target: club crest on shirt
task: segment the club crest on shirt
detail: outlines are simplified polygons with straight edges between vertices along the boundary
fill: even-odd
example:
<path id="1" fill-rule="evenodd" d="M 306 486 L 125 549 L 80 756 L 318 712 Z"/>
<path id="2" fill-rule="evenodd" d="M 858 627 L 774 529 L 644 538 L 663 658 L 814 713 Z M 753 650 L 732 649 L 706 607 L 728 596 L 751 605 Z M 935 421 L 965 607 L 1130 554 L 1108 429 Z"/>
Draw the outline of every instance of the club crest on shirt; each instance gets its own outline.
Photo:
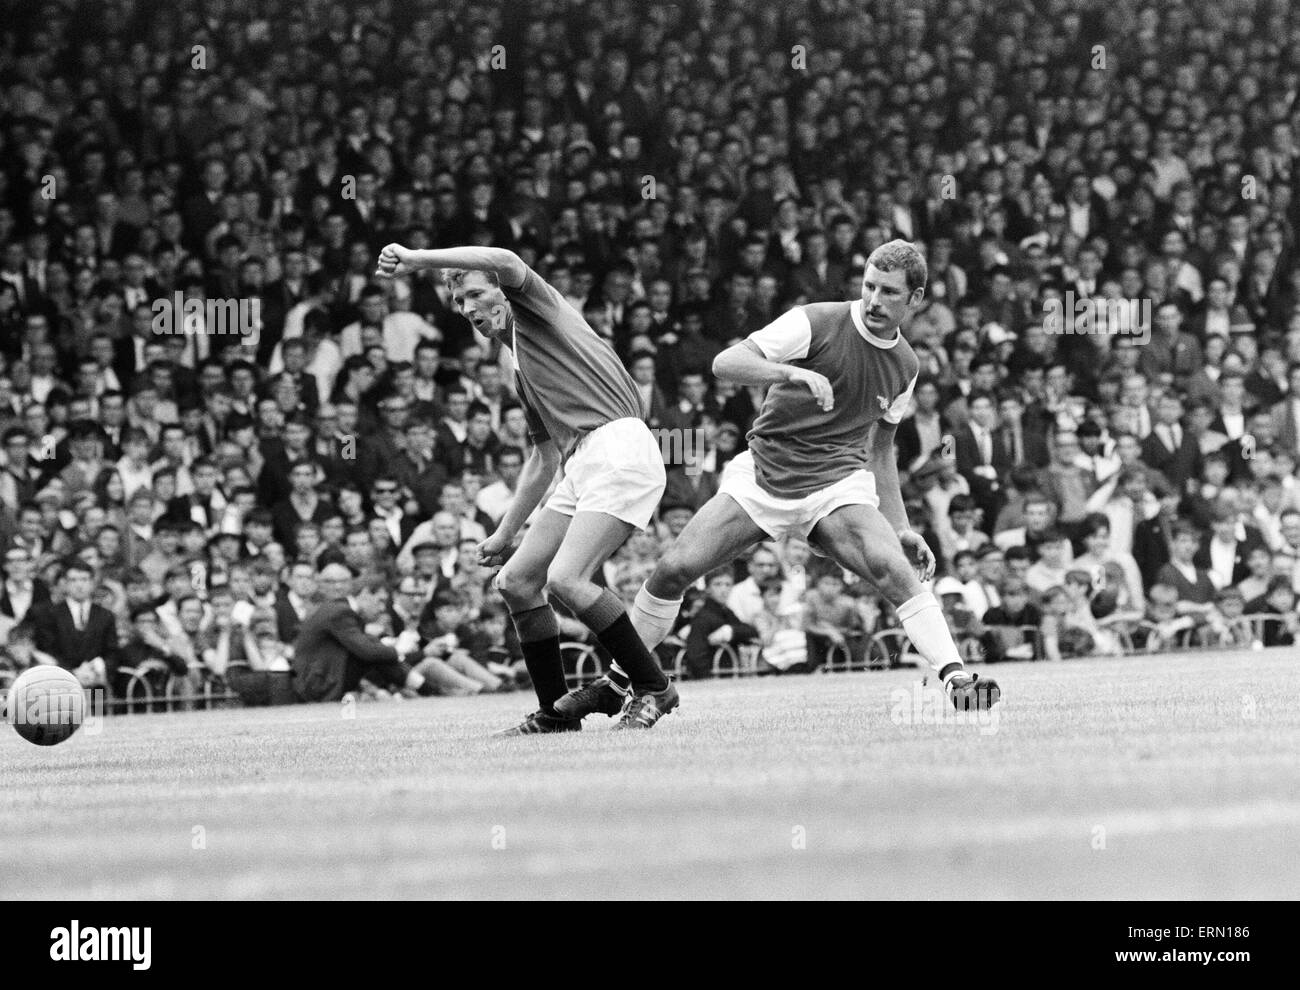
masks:
<path id="1" fill-rule="evenodd" d="M 889 400 L 884 396 L 879 396 L 878 394 L 877 399 L 883 412 L 884 411 L 888 411 L 890 404 Z"/>

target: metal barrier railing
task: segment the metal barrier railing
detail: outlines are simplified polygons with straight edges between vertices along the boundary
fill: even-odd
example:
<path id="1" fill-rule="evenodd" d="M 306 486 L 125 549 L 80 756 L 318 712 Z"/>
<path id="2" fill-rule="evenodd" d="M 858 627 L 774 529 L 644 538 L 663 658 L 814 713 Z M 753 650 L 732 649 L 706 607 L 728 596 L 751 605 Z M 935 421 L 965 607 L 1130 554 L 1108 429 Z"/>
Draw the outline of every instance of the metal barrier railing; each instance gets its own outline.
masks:
<path id="1" fill-rule="evenodd" d="M 1117 635 L 1123 656 L 1143 655 L 1166 651 L 1184 652 L 1252 648 L 1278 638 L 1295 624 L 1300 639 L 1300 627 L 1286 616 L 1264 613 L 1240 616 L 1220 629 L 1204 623 L 1166 635 L 1159 626 L 1144 619 L 1120 618 L 1099 621 L 1098 626 Z M 183 686 L 190 678 L 175 676 L 165 664 L 153 660 L 135 668 L 118 668 L 128 679 L 123 696 L 107 699 L 104 712 L 114 714 L 201 710 L 239 706 L 240 698 L 218 675 L 205 674 L 201 692 L 184 691 Z M 891 669 L 925 665 L 900 626 L 871 634 L 850 634 L 860 641 L 866 639 L 865 650 L 855 651 L 848 645 L 832 644 L 817 672 L 827 674 Z M 762 667 L 762 647 L 725 644 L 714 649 L 709 675 L 716 678 L 739 678 L 757 675 Z M 566 668 L 566 684 L 577 688 L 600 677 L 604 671 L 594 644 L 570 640 L 560 645 Z M 672 636 L 663 643 L 671 653 L 664 670 L 675 679 L 688 679 L 685 642 Z M 1043 660 L 1043 636 L 1039 627 L 1025 626 L 1019 630 L 1033 648 L 1033 660 Z M 978 638 L 960 637 L 958 647 L 968 662 L 982 659 Z M 14 675 L 0 670 L 0 703 Z"/>

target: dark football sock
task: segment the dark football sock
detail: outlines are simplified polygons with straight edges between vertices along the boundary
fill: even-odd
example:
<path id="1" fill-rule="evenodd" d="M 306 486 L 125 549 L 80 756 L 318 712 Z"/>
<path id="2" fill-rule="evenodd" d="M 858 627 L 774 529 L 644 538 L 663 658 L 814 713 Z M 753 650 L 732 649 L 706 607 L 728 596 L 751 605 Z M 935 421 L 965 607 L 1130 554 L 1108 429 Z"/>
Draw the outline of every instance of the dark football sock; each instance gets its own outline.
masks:
<path id="1" fill-rule="evenodd" d="M 567 693 L 560 648 L 558 617 L 548 604 L 513 614 L 512 619 L 519 638 L 525 664 L 543 712 L 554 715 L 553 703 Z"/>
<path id="2" fill-rule="evenodd" d="M 577 616 L 597 637 L 600 642 L 627 673 L 633 690 L 637 692 L 658 692 L 667 687 L 668 681 L 657 660 L 638 635 L 621 602 L 608 590 L 604 590 L 595 603 Z"/>
<path id="3" fill-rule="evenodd" d="M 608 649 L 598 641 L 595 648 L 596 655 L 605 671 L 605 675 L 619 691 L 626 692 L 630 683 L 626 673 L 618 667 L 616 659 L 612 657 Z"/>

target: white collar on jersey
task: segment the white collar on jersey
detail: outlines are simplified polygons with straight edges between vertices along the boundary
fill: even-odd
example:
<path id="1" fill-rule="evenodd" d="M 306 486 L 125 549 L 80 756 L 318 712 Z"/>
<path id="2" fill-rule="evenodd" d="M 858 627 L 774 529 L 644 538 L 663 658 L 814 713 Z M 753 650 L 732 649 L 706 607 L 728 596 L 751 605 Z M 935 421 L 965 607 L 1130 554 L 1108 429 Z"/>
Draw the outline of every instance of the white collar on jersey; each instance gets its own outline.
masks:
<path id="1" fill-rule="evenodd" d="M 862 315 L 863 302 L 860 297 L 851 304 L 851 316 L 857 330 L 862 337 L 875 346 L 881 349 L 893 349 L 901 338 L 901 331 L 897 332 L 893 339 L 885 341 L 870 332 L 863 322 Z"/>

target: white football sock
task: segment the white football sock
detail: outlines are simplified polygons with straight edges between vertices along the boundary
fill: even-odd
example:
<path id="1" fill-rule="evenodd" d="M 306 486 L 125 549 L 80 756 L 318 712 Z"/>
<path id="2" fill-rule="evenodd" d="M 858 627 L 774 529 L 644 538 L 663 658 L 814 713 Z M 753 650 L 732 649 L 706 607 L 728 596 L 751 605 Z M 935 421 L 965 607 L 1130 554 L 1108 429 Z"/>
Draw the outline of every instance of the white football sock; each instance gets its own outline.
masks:
<path id="1" fill-rule="evenodd" d="M 630 615 L 631 622 L 638 634 L 649 649 L 654 650 L 670 633 L 684 601 L 680 599 L 674 601 L 661 599 L 651 594 L 643 583 L 636 596 Z"/>
<path id="2" fill-rule="evenodd" d="M 931 592 L 924 591 L 897 607 L 896 612 L 904 630 L 913 646 L 936 672 L 942 672 L 944 668 L 955 664 L 943 679 L 945 686 L 950 678 L 963 668 L 963 662 L 937 600 Z"/>

